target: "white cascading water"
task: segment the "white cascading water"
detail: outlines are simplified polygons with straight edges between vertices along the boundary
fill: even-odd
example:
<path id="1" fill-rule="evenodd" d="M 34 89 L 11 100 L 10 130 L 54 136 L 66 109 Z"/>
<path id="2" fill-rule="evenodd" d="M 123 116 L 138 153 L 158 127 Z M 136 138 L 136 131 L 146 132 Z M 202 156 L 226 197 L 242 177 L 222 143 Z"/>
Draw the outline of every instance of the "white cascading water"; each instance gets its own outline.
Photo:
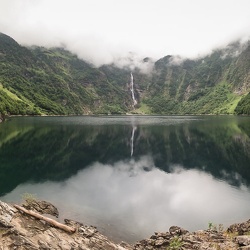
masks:
<path id="1" fill-rule="evenodd" d="M 133 126 L 131 137 L 130 141 L 131 151 L 131 158 L 133 156 L 134 148 L 134 135 L 137 128 L 136 126 Z"/>
<path id="2" fill-rule="evenodd" d="M 137 102 L 135 98 L 134 92 L 134 88 L 133 75 L 131 71 L 131 75 L 130 88 L 132 94 L 133 104 L 133 108 L 137 103 Z"/>

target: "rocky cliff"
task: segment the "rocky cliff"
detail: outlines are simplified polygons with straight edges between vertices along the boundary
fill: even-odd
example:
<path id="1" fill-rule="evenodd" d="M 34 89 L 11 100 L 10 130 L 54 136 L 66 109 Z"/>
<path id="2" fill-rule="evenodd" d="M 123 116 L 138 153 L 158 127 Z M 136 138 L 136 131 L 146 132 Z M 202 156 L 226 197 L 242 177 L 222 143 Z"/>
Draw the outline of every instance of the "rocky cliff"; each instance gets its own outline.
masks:
<path id="1" fill-rule="evenodd" d="M 72 226 L 76 229 L 75 233 L 68 233 L 61 229 L 56 228 L 43 221 L 37 219 L 21 212 L 11 205 L 1 202 L 0 203 L 0 248 L 5 250 L 10 249 L 28 249 L 26 250 L 37 249 L 82 249 L 86 250 L 90 249 L 97 250 L 101 249 L 118 250 L 124 250 L 130 248 L 125 248 L 120 245 L 114 243 L 104 236 L 99 233 L 95 227 L 91 226 L 87 226 L 77 222 L 66 220 L 67 224 Z"/>
<path id="2" fill-rule="evenodd" d="M 5 250 L 20 249 L 63 249 L 106 250 L 133 250 L 156 249 L 163 250 L 192 249 L 223 250 L 250 249 L 250 219 L 246 222 L 232 225 L 225 231 L 221 225 L 218 228 L 210 223 L 208 230 L 202 230 L 190 233 L 186 230 L 176 226 L 170 227 L 169 232 L 156 232 L 149 238 L 136 243 L 135 245 L 130 245 L 123 242 L 120 244 L 116 244 L 103 235 L 99 233 L 96 227 L 84 225 L 81 223 L 65 219 L 65 224 L 74 230 L 70 233 L 60 228 L 54 226 L 50 221 L 56 221 L 51 219 L 40 220 L 22 211 L 23 208 L 15 205 L 11 205 L 0 201 L 0 249 Z M 53 215 L 58 215 L 57 209 L 50 203 L 43 201 L 26 200 L 25 206 L 27 212 L 34 211 L 32 212 L 39 215 L 42 213 Z"/>

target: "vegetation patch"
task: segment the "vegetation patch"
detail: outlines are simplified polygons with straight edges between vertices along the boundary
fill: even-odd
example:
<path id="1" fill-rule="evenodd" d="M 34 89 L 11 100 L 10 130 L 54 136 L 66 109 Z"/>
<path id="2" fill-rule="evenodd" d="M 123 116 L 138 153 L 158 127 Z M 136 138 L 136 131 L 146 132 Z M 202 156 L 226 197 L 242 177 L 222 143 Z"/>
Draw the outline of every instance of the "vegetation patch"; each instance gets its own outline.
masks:
<path id="1" fill-rule="evenodd" d="M 183 244 L 183 243 L 180 237 L 175 236 L 175 237 L 172 238 L 168 247 L 167 246 L 167 250 L 180 250 Z"/>
<path id="2" fill-rule="evenodd" d="M 22 200 L 28 204 L 32 203 L 32 202 L 37 200 L 37 198 L 36 194 L 26 193 L 25 192 L 22 196 Z"/>
<path id="3" fill-rule="evenodd" d="M 250 115 L 250 91 L 248 94 L 241 99 L 238 103 L 237 107 L 235 109 L 236 114 L 241 115 L 243 114 Z"/>

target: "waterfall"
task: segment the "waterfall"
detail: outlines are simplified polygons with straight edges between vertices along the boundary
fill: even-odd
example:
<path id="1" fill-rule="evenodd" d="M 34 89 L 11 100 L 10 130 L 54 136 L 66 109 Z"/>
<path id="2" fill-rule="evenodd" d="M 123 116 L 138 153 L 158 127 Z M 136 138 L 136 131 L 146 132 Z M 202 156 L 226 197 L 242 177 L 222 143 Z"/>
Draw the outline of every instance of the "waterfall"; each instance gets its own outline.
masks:
<path id="1" fill-rule="evenodd" d="M 133 156 L 134 148 L 134 135 L 137 128 L 136 126 L 133 126 L 131 137 L 130 141 L 131 151 L 131 158 Z"/>
<path id="2" fill-rule="evenodd" d="M 137 102 L 135 98 L 134 92 L 134 88 L 133 75 L 131 71 L 131 75 L 130 88 L 131 92 L 133 101 L 133 108 L 137 103 Z"/>

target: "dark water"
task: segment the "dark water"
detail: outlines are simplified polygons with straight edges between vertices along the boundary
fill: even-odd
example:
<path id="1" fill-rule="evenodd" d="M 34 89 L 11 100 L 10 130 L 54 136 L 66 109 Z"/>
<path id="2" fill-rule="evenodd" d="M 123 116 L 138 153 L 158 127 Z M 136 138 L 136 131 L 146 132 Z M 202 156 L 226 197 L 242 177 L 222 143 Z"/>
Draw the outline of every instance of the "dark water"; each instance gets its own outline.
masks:
<path id="1" fill-rule="evenodd" d="M 134 242 L 150 235 L 155 231 L 166 231 L 172 225 L 178 225 L 192 231 L 207 228 L 209 222 L 226 226 L 232 223 L 243 221 L 250 218 L 250 117 L 242 117 L 226 116 L 222 117 L 182 116 L 148 116 L 144 117 L 126 116 L 108 117 L 26 117 L 14 118 L 0 125 L 0 199 L 6 201 L 20 202 L 23 193 L 31 193 L 42 199 L 50 201 L 60 208 L 61 218 L 69 218 L 97 226 L 99 230 L 116 241 Z"/>

